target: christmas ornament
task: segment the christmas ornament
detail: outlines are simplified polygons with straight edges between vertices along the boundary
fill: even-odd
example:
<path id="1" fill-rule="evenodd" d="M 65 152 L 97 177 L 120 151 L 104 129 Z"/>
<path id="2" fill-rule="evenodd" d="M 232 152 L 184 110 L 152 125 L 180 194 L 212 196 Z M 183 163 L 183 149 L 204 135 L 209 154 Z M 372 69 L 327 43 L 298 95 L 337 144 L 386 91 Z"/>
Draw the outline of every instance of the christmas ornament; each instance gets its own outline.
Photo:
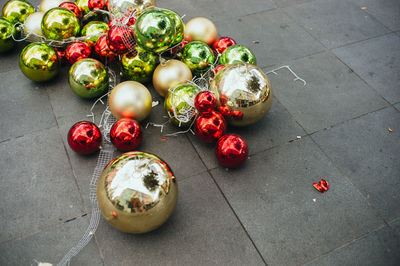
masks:
<path id="1" fill-rule="evenodd" d="M 98 205 L 105 219 L 113 226 L 117 229 L 124 232 L 137 234 L 151 231 L 161 226 L 167 220 L 174 210 L 178 196 L 178 189 L 175 177 L 172 171 L 168 165 L 156 156 L 151 154 L 137 151 L 133 151 L 125 153 L 111 161 L 103 171 L 97 185 L 97 195 Z"/>
<path id="2" fill-rule="evenodd" d="M 20 55 L 19 65 L 21 70 L 25 76 L 34 81 L 40 82 L 47 81 L 51 79 L 57 75 L 59 70 L 59 62 L 56 51 L 48 45 L 43 43 L 31 43 L 25 47 L 22 51 Z"/>
<path id="3" fill-rule="evenodd" d="M 135 24 L 135 35 L 138 45 L 145 49 L 156 53 L 160 53 L 168 49 L 172 44 L 175 33 L 175 23 L 173 18 L 172 18 L 164 12 L 159 10 L 148 10 L 139 16 Z"/>
<path id="4" fill-rule="evenodd" d="M 152 106 L 152 98 L 150 93 L 146 87 L 140 83 L 135 81 L 126 81 L 119 84 L 113 88 L 109 97 L 109 106 L 110 110 L 114 117 L 118 119 L 123 118 L 129 118 L 141 121 L 147 117 L 150 114 Z"/>
<path id="5" fill-rule="evenodd" d="M 90 47 L 85 43 L 83 42 L 76 42 L 71 44 L 70 44 L 65 51 L 65 56 L 68 61 L 71 65 L 80 60 L 86 58 L 90 57 L 91 51 Z"/>
<path id="6" fill-rule="evenodd" d="M 110 28 L 113 26 L 120 26 L 125 25 L 132 28 L 131 26 L 135 25 L 136 19 L 133 15 L 129 14 L 123 16 L 114 18 L 110 20 L 108 24 L 109 28 Z"/>
<path id="7" fill-rule="evenodd" d="M 215 96 L 212 92 L 208 91 L 203 91 L 198 94 L 197 95 L 194 101 L 195 106 L 199 113 L 209 113 L 213 111 L 217 106 L 217 101 Z"/>
<path id="8" fill-rule="evenodd" d="M 80 11 L 81 15 L 82 16 L 83 16 L 90 12 L 90 10 L 88 4 L 89 0 L 76 0 L 75 3 L 78 7 Z"/>
<path id="9" fill-rule="evenodd" d="M 91 11 L 83 16 L 81 20 L 81 25 L 85 25 L 90 22 L 93 21 L 97 21 L 108 22 L 108 14 L 106 13 L 98 12 L 97 13 L 96 10 L 92 11 Z M 81 12 L 82 14 L 82 11 Z"/>
<path id="10" fill-rule="evenodd" d="M 220 58 L 220 63 L 225 65 L 239 63 L 249 63 L 255 65 L 256 65 L 256 58 L 250 49 L 242 45 L 234 45 L 229 47 L 228 47 L 222 54 Z"/>
<path id="11" fill-rule="evenodd" d="M 94 48 L 96 54 L 98 58 L 102 61 L 106 63 L 109 63 L 113 61 L 116 55 L 114 52 L 112 52 L 108 45 L 107 40 L 106 41 L 107 36 L 106 35 L 102 35 L 98 40 Z"/>
<path id="12" fill-rule="evenodd" d="M 154 0 L 108 0 L 108 10 L 114 14 L 118 16 L 130 13 L 136 10 L 139 14 L 143 12 L 146 9 L 150 7 L 155 7 L 156 5 L 156 1 Z"/>
<path id="13" fill-rule="evenodd" d="M 105 0 L 88 0 L 88 6 L 89 10 L 98 9 L 104 9 L 106 6 Z"/>
<path id="14" fill-rule="evenodd" d="M 15 42 L 11 36 L 16 34 L 15 28 L 14 28 L 12 23 L 7 20 L 3 18 L 0 18 L 0 53 L 6 52 L 10 50 L 15 46 Z"/>
<path id="15" fill-rule="evenodd" d="M 270 108 L 272 100 L 272 91 L 270 83 L 267 77 L 260 68 L 251 64 L 241 63 L 237 63 L 225 67 L 214 77 L 210 84 L 210 90 L 213 92 L 217 99 L 217 104 L 220 106 L 225 106 L 229 108 L 229 116 L 228 123 L 235 126 L 246 126 L 254 123 L 260 120 L 266 115 Z"/>
<path id="16" fill-rule="evenodd" d="M 151 52 L 147 51 L 143 49 L 136 45 L 133 50 L 123 55 L 121 59 L 121 70 L 122 74 L 125 79 L 137 81 L 141 83 L 146 83 L 151 81 L 153 73 L 158 63 L 158 59 L 157 55 Z"/>
<path id="17" fill-rule="evenodd" d="M 107 23 L 99 21 L 91 21 L 83 27 L 81 32 L 81 36 L 85 36 L 89 38 L 85 40 L 87 44 L 88 42 L 89 46 L 94 46 L 100 37 L 108 32 L 109 28 Z"/>
<path id="18" fill-rule="evenodd" d="M 174 21 L 175 25 L 175 33 L 173 37 L 171 46 L 174 46 L 182 42 L 184 35 L 184 24 L 180 16 L 175 12 L 171 10 L 163 9 L 164 10 L 160 10 L 170 16 L 170 18 Z"/>
<path id="19" fill-rule="evenodd" d="M 202 140 L 206 142 L 211 143 L 219 139 L 225 133 L 226 129 L 226 123 L 224 117 L 218 112 L 212 111 L 210 112 L 201 114 L 197 117 L 194 128 L 195 130 L 195 134 Z"/>
<path id="20" fill-rule="evenodd" d="M 156 91 L 164 98 L 167 94 L 169 89 L 181 83 L 184 83 L 192 80 L 192 74 L 190 70 L 187 65 L 180 61 L 172 59 L 158 65 L 154 72 L 153 77 L 153 85 Z"/>
<path id="21" fill-rule="evenodd" d="M 313 183 L 314 188 L 318 190 L 319 192 L 324 193 L 329 190 L 329 184 L 326 180 L 322 179 L 317 183 Z"/>
<path id="22" fill-rule="evenodd" d="M 216 51 L 220 54 L 221 54 L 229 47 L 236 44 L 236 43 L 232 38 L 228 37 L 222 37 L 218 39 L 213 43 L 213 49 Z"/>
<path id="23" fill-rule="evenodd" d="M 229 134 L 221 137 L 217 142 L 215 149 L 215 154 L 217 159 L 222 165 L 226 167 L 233 168 L 240 166 L 248 157 L 248 146 L 244 139 L 238 135 L 234 134 Z"/>
<path id="24" fill-rule="evenodd" d="M 183 49 L 182 54 L 182 61 L 189 67 L 193 74 L 198 75 L 207 71 L 214 62 L 215 58 L 212 50 L 206 43 L 198 41 L 188 43 Z"/>
<path id="25" fill-rule="evenodd" d="M 136 120 L 125 118 L 123 118 L 114 123 L 110 131 L 110 139 L 113 144 L 118 150 L 123 151 L 129 151 L 134 149 L 138 147 L 142 141 L 143 135 L 142 129 L 140 125 Z"/>
<path id="26" fill-rule="evenodd" d="M 208 45 L 212 45 L 217 38 L 218 37 L 218 33 L 216 28 L 213 22 L 210 20 L 206 18 L 202 17 L 197 17 L 192 19 L 186 24 L 184 32 L 184 37 L 188 42 L 197 41 L 201 41 L 208 44 Z"/>
<path id="27" fill-rule="evenodd" d="M 7 20 L 13 24 L 17 23 L 18 22 L 23 23 L 26 18 L 31 14 L 35 12 L 35 10 L 33 6 L 29 3 L 23 0 L 10 0 L 3 6 L 2 11 L 2 16 Z"/>
<path id="28" fill-rule="evenodd" d="M 24 33 L 27 37 L 27 39 L 31 42 L 38 42 L 42 39 L 43 35 L 41 27 L 41 22 L 44 15 L 44 12 L 37 12 L 30 14 L 24 22 Z"/>
<path id="29" fill-rule="evenodd" d="M 69 84 L 72 90 L 79 96 L 83 98 L 89 99 L 98 97 L 106 93 L 108 89 L 109 82 L 109 78 L 106 70 L 103 64 L 95 59 L 90 58 L 86 58 L 78 61 L 73 64 L 69 71 Z"/>
<path id="30" fill-rule="evenodd" d="M 127 26 L 123 25 L 125 26 L 112 26 L 109 31 L 107 36 L 107 40 L 109 48 L 114 52 L 118 54 L 123 54 L 134 48 L 135 43 L 134 34 L 132 30 Z"/>
<path id="31" fill-rule="evenodd" d="M 49 10 L 53 8 L 59 7 L 63 2 L 72 2 L 69 0 L 42 0 L 39 7 L 39 10 L 44 13 Z"/>
<path id="32" fill-rule="evenodd" d="M 77 18 L 73 12 L 67 9 L 57 7 L 59 8 L 54 8 L 47 11 L 44 15 L 41 24 L 42 32 L 44 36 L 48 39 L 55 40 L 60 40 L 75 36 L 77 36 L 80 30 L 80 26 L 79 22 Z"/>
<path id="33" fill-rule="evenodd" d="M 60 64 L 61 65 L 67 64 L 66 63 L 65 52 L 64 48 L 58 47 L 59 48 L 55 48 L 56 52 L 57 53 Z"/>
<path id="34" fill-rule="evenodd" d="M 99 128 L 95 124 L 86 121 L 82 121 L 75 124 L 71 127 L 69 131 L 67 136 L 67 140 L 69 145 L 72 150 L 79 154 L 83 154 L 84 155 L 94 153 L 100 149 L 102 140 L 102 136 Z"/>
<path id="35" fill-rule="evenodd" d="M 216 75 L 219 71 L 225 67 L 225 65 L 219 65 L 215 67 L 214 70 L 214 74 Z"/>
<path id="36" fill-rule="evenodd" d="M 187 84 L 183 84 L 169 90 L 166 98 L 164 104 L 165 109 L 169 116 L 172 123 L 179 127 L 188 127 L 192 125 L 195 116 L 194 99 L 200 91 L 198 87 L 192 84 L 188 83 Z"/>
<path id="37" fill-rule="evenodd" d="M 77 18 L 81 18 L 82 15 L 80 10 L 78 6 L 74 3 L 70 2 L 64 2 L 60 4 L 59 7 L 65 8 L 73 12 Z"/>

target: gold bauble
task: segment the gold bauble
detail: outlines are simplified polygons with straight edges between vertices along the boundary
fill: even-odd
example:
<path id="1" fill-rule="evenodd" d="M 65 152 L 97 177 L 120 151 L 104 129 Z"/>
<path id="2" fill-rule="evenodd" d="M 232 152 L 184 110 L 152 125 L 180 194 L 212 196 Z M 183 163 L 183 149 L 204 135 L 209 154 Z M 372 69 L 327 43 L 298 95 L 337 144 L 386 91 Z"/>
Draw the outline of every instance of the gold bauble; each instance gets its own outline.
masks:
<path id="1" fill-rule="evenodd" d="M 109 106 L 110 110 L 114 117 L 118 119 L 123 118 L 129 118 L 134 119 L 140 121 L 146 118 L 150 114 L 152 106 L 152 98 L 150 93 L 146 87 L 140 83 L 135 81 L 126 81 L 119 84 L 113 88 L 110 94 L 109 99 Z"/>
<path id="2" fill-rule="evenodd" d="M 59 7 L 60 4 L 64 2 L 71 2 L 71 0 L 42 0 L 40 4 L 39 8 L 41 12 L 45 12 L 52 8 Z"/>
<path id="3" fill-rule="evenodd" d="M 117 229 L 124 232 L 138 234 L 149 232 L 161 226 L 167 220 L 174 210 L 178 196 L 178 188 L 175 177 L 168 165 L 155 155 L 137 151 L 132 151 L 121 155 L 109 163 L 102 173 L 97 185 L 97 198 L 99 207 L 105 219 L 113 226 Z"/>
<path id="4" fill-rule="evenodd" d="M 45 12 L 35 12 L 27 17 L 27 18 L 24 22 L 24 34 L 29 37 L 26 38 L 31 42 L 39 42 L 41 39 L 41 37 L 44 37 L 41 28 L 41 23 L 44 13 Z"/>
<path id="5" fill-rule="evenodd" d="M 169 89 L 181 83 L 184 83 L 192 80 L 192 73 L 186 64 L 178 60 L 173 59 L 165 62 L 157 66 L 154 72 L 153 77 L 153 85 L 156 91 L 164 98 L 167 94 Z"/>
<path id="6" fill-rule="evenodd" d="M 190 41 L 188 42 L 197 41 L 201 41 L 206 43 L 210 46 L 218 37 L 218 32 L 214 23 L 210 20 L 206 18 L 202 17 L 197 17 L 192 19 L 187 23 L 185 27 L 184 36 L 185 40 Z"/>

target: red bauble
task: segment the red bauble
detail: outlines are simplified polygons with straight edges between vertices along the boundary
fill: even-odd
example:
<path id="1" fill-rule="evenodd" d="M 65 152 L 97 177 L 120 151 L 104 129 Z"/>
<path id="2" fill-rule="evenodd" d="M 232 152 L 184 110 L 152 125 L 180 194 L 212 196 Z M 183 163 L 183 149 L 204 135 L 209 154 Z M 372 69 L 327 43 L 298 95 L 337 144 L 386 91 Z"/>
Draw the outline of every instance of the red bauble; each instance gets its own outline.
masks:
<path id="1" fill-rule="evenodd" d="M 87 58 L 89 57 L 91 53 L 91 49 L 90 48 L 86 43 L 82 42 L 75 42 L 68 46 L 65 52 L 65 56 L 69 63 L 72 64 L 82 59 Z"/>
<path id="2" fill-rule="evenodd" d="M 140 124 L 136 120 L 125 118 L 123 118 L 114 123 L 110 131 L 110 140 L 118 150 L 123 151 L 129 151 L 133 150 L 139 146 L 142 141 L 143 137 L 143 133 Z"/>
<path id="3" fill-rule="evenodd" d="M 229 134 L 221 137 L 216 144 L 215 153 L 217 159 L 222 165 L 226 167 L 233 168 L 240 166 L 248 157 L 248 148 L 247 144 L 243 138 L 238 135 L 234 134 Z"/>
<path id="4" fill-rule="evenodd" d="M 114 52 L 118 54 L 123 54 L 134 48 L 135 43 L 134 34 L 132 30 L 127 26 L 112 26 L 109 31 L 107 36 L 107 40 L 109 48 Z"/>
<path id="5" fill-rule="evenodd" d="M 221 54 L 230 46 L 235 45 L 236 43 L 232 38 L 228 37 L 222 37 L 218 39 L 213 43 L 213 46 L 214 50 Z"/>
<path id="6" fill-rule="evenodd" d="M 102 35 L 98 40 L 94 48 L 94 50 L 98 58 L 102 61 L 106 63 L 109 63 L 113 61 L 116 55 L 115 53 L 111 51 L 109 47 L 106 39 L 107 37 L 106 35 Z"/>
<path id="7" fill-rule="evenodd" d="M 197 110 L 201 113 L 208 113 L 212 111 L 216 108 L 217 104 L 216 98 L 214 94 L 212 92 L 208 91 L 201 91 L 196 97 L 194 101 L 195 106 Z"/>
<path id="8" fill-rule="evenodd" d="M 90 10 L 97 9 L 104 9 L 106 5 L 105 1 L 103 0 L 88 0 L 88 7 Z"/>
<path id="9" fill-rule="evenodd" d="M 228 106 L 224 105 L 221 105 L 218 107 L 218 111 L 227 119 L 229 119 L 231 116 L 231 111 Z"/>
<path id="10" fill-rule="evenodd" d="M 113 26 L 120 26 L 124 25 L 128 26 L 132 26 L 134 25 L 136 21 L 135 17 L 129 14 L 126 15 L 122 17 L 111 19 L 108 24 L 109 28 L 110 28 Z"/>
<path id="11" fill-rule="evenodd" d="M 65 52 L 66 51 L 62 48 L 58 48 L 54 49 L 56 50 L 60 64 L 63 65 L 66 63 Z"/>
<path id="12" fill-rule="evenodd" d="M 202 140 L 206 142 L 211 143 L 219 139 L 225 133 L 226 129 L 226 123 L 224 117 L 219 113 L 214 111 L 210 111 L 212 112 L 202 114 L 196 119 L 195 126 L 195 132 L 198 137 Z"/>
<path id="13" fill-rule="evenodd" d="M 99 150 L 101 145 L 102 140 L 102 136 L 100 131 L 98 127 L 94 124 L 90 122 L 83 121 L 75 124 L 71 127 L 68 133 L 67 137 L 68 143 L 72 150 L 73 150 L 77 153 L 82 154 L 90 154 L 95 152 Z"/>
<path id="14" fill-rule="evenodd" d="M 219 71 L 225 67 L 225 65 L 219 65 L 215 67 L 214 70 L 214 74 L 216 75 Z"/>
<path id="15" fill-rule="evenodd" d="M 64 2 L 60 4 L 59 7 L 65 8 L 73 12 L 77 18 L 80 18 L 81 16 L 81 12 L 79 8 L 75 3 L 69 2 Z"/>

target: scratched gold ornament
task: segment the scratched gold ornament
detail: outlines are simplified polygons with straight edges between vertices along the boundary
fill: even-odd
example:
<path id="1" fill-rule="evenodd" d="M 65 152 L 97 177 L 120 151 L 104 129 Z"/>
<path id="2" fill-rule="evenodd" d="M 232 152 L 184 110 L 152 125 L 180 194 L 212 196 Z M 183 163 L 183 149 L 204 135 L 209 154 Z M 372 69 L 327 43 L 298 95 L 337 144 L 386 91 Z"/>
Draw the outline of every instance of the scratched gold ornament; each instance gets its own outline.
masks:
<path id="1" fill-rule="evenodd" d="M 208 45 L 212 45 L 215 40 L 216 40 L 218 36 L 218 32 L 214 23 L 210 20 L 206 18 L 202 17 L 198 17 L 191 19 L 186 25 L 184 31 L 184 36 L 185 40 L 189 42 L 196 41 L 201 41 L 207 43 Z"/>
<path id="2" fill-rule="evenodd" d="M 261 69 L 251 64 L 245 63 L 230 64 L 218 72 L 218 73 L 213 79 L 210 84 L 210 89 L 216 97 L 219 108 L 222 108 L 228 111 L 226 116 L 228 123 L 234 126 L 245 126 L 256 123 L 266 115 L 270 108 L 272 100 L 272 91 L 269 79 L 267 77 Z"/>
<path id="3" fill-rule="evenodd" d="M 27 17 L 31 14 L 35 12 L 35 10 L 33 6 L 28 2 L 23 0 L 10 0 L 3 6 L 2 11 L 2 16 L 13 24 L 18 23 L 18 22 L 23 23 Z"/>
<path id="4" fill-rule="evenodd" d="M 44 37 L 42 31 L 41 26 L 41 22 L 44 15 L 44 12 L 36 12 L 28 16 L 24 23 L 24 33 L 27 37 L 27 39 L 31 42 L 39 42 L 41 39 L 41 37 Z"/>
<path id="5" fill-rule="evenodd" d="M 133 50 L 123 55 L 121 59 L 121 70 L 122 74 L 125 79 L 137 81 L 141 83 L 146 83 L 150 82 L 154 71 L 158 63 L 158 59 L 157 55 L 151 52 L 145 50 L 139 46 L 135 46 Z"/>
<path id="6" fill-rule="evenodd" d="M 80 29 L 80 25 L 78 20 L 73 12 L 67 9 L 63 8 L 54 8 L 49 10 L 44 14 L 41 25 L 43 35 L 48 39 L 55 40 L 60 40 L 79 35 Z"/>
<path id="7" fill-rule="evenodd" d="M 12 23 L 7 20 L 3 18 L 0 18 L 0 53 L 6 52 L 10 50 L 15 46 L 15 42 L 11 35 L 16 35 L 16 31 Z"/>

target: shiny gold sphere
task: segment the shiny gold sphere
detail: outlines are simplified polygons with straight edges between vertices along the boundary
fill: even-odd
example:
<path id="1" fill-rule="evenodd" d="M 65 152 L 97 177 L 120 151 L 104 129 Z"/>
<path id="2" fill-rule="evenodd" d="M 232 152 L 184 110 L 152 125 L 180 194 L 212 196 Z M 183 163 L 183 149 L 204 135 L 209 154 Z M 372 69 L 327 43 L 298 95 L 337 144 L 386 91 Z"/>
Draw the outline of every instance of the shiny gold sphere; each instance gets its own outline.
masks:
<path id="1" fill-rule="evenodd" d="M 41 26 L 41 22 L 44 15 L 44 12 L 36 12 L 28 16 L 24 23 L 24 33 L 27 37 L 27 39 L 31 42 L 39 42 L 41 39 L 41 37 L 44 37 L 42 31 Z"/>
<path id="2" fill-rule="evenodd" d="M 270 108 L 272 100 L 272 91 L 269 79 L 259 67 L 246 63 L 236 63 L 228 66 L 219 71 L 210 84 L 210 89 L 216 96 L 218 105 L 228 107 L 230 114 L 230 118 L 227 119 L 228 123 L 234 126 L 246 126 L 255 123 L 261 119 L 266 115 Z"/>
<path id="3" fill-rule="evenodd" d="M 149 232 L 159 227 L 166 222 L 174 210 L 178 196 L 178 188 L 175 177 L 168 165 L 155 155 L 137 151 L 132 151 L 121 155 L 109 163 L 102 173 L 97 185 L 97 198 L 99 207 L 105 219 L 118 230 L 129 233 L 138 234 Z"/>
<path id="4" fill-rule="evenodd" d="M 184 83 L 192 80 L 192 73 L 186 64 L 178 60 L 173 59 L 165 62 L 157 66 L 154 72 L 153 77 L 153 85 L 156 91 L 164 98 L 167 94 L 169 89 L 181 83 Z"/>
<path id="5" fill-rule="evenodd" d="M 113 88 L 110 94 L 109 99 L 109 106 L 110 110 L 114 117 L 118 119 L 123 118 L 129 118 L 134 119 L 140 121 L 146 118 L 150 114 L 152 106 L 152 98 L 150 93 L 146 87 L 140 83 L 135 81 L 126 81 L 119 84 Z"/>
<path id="6" fill-rule="evenodd" d="M 184 32 L 184 39 L 190 42 L 193 41 L 201 41 L 206 43 L 210 46 L 218 37 L 218 32 L 214 23 L 210 20 L 206 18 L 202 17 L 197 17 L 192 19 L 186 24 Z"/>
<path id="7" fill-rule="evenodd" d="M 64 2 L 71 2 L 71 0 L 42 0 L 40 4 L 39 8 L 41 12 L 45 12 L 49 10 L 50 9 L 54 8 L 59 7 L 60 4 Z"/>

